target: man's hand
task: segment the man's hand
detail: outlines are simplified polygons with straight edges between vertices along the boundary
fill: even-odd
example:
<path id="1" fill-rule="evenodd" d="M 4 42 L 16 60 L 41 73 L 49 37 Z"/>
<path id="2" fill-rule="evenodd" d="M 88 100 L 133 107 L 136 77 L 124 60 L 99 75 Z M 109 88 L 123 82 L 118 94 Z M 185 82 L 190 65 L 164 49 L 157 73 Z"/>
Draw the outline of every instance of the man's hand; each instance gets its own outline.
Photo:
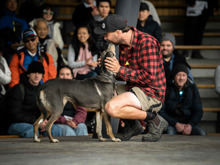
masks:
<path id="1" fill-rule="evenodd" d="M 185 125 L 183 133 L 185 135 L 190 135 L 192 130 L 192 126 L 189 124 L 185 124 Z"/>
<path id="2" fill-rule="evenodd" d="M 71 120 L 67 120 L 66 123 L 68 125 L 73 128 L 78 128 L 76 124 L 76 123 Z"/>
<path id="3" fill-rule="evenodd" d="M 45 127 L 48 122 L 46 119 L 41 123 L 39 129 L 40 127 L 40 132 L 44 132 L 45 131 Z"/>
<path id="4" fill-rule="evenodd" d="M 184 131 L 185 125 L 186 124 L 179 123 L 177 122 L 175 126 L 175 127 L 178 133 L 179 132 L 180 133 Z"/>
<path id="5" fill-rule="evenodd" d="M 107 57 L 105 60 L 105 64 L 106 68 L 113 72 L 114 73 L 118 73 L 121 66 L 120 65 L 118 61 L 115 57 L 111 58 L 112 57 Z"/>

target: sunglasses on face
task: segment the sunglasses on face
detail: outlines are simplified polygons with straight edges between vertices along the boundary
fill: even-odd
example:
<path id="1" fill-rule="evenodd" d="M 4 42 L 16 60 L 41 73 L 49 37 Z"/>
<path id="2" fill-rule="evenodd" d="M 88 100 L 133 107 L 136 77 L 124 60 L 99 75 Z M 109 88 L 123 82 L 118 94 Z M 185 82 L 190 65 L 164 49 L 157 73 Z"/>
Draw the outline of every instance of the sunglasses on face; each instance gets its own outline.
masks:
<path id="1" fill-rule="evenodd" d="M 31 41 L 32 42 L 33 42 L 37 39 L 35 38 L 30 39 L 28 40 L 29 39 L 24 40 L 24 43 L 27 43 Z"/>
<path id="2" fill-rule="evenodd" d="M 49 12 L 49 10 L 43 10 L 44 15 L 45 14 L 48 14 L 53 15 L 55 13 L 52 11 Z"/>

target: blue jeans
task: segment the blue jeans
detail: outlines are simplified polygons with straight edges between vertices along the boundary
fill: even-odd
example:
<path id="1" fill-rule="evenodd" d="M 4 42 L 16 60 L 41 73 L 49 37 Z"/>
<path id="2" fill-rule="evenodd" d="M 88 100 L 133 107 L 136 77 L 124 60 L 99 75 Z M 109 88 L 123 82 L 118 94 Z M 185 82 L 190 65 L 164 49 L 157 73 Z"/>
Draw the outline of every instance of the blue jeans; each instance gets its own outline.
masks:
<path id="1" fill-rule="evenodd" d="M 11 135 L 20 135 L 22 137 L 26 137 L 28 138 L 33 137 L 34 133 L 33 126 L 33 124 L 25 123 L 15 123 L 11 124 L 8 130 L 8 134 Z M 52 136 L 62 136 L 62 129 L 56 125 L 54 123 L 51 129 L 51 132 Z M 47 135 L 46 131 L 42 132 L 38 131 L 38 135 L 41 134 L 44 136 L 48 136 Z"/>
<path id="2" fill-rule="evenodd" d="M 205 131 L 198 125 L 197 125 L 193 127 L 192 126 L 192 130 L 190 135 L 195 135 L 206 136 L 207 135 Z M 173 135 L 178 134 L 178 133 L 175 127 L 169 125 L 166 132 L 165 133 L 165 134 L 169 134 Z"/>
<path id="3" fill-rule="evenodd" d="M 83 123 L 81 123 L 77 125 L 79 127 L 77 128 L 73 128 L 67 125 L 63 124 L 55 124 L 62 129 L 62 132 L 63 136 L 88 136 L 87 126 Z"/>

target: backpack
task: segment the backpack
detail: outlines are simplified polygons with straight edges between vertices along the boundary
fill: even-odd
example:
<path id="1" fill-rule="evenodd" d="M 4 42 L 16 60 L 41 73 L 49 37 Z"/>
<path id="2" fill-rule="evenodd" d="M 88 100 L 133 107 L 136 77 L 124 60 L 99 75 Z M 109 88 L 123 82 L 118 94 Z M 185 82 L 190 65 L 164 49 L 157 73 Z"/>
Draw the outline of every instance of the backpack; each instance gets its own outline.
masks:
<path id="1" fill-rule="evenodd" d="M 1 98 L 0 103 L 0 108 L 1 112 L 0 119 L 0 135 L 7 135 L 8 129 L 10 125 L 9 117 L 8 117 L 9 115 L 7 107 L 7 101 L 8 97 L 12 92 L 14 90 L 10 90 L 13 88 L 9 88 L 11 89 L 8 89 L 5 95 Z M 17 84 L 19 85 L 22 95 L 22 101 L 24 100 L 25 94 L 25 89 L 23 84 L 21 83 Z"/>
<path id="2" fill-rule="evenodd" d="M 45 52 L 41 52 L 42 58 L 43 56 L 45 60 L 47 64 L 48 66 L 49 64 L 49 59 L 46 53 Z M 21 57 L 21 52 L 24 52 L 24 47 L 23 47 L 19 49 L 18 48 L 17 53 L 19 60 L 20 61 Z M 19 67 L 25 72 L 26 72 L 20 64 L 20 63 L 19 61 Z"/>

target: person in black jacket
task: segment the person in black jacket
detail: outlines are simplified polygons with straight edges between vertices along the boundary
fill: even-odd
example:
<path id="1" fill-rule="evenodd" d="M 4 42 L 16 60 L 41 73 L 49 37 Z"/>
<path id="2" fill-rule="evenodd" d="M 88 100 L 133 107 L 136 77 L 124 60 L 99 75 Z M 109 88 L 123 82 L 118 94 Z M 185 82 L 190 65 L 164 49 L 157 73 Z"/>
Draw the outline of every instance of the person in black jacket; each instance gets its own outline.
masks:
<path id="1" fill-rule="evenodd" d="M 140 6 L 138 18 L 137 25 L 137 29 L 141 31 L 149 34 L 156 38 L 159 42 L 162 36 L 162 31 L 160 25 L 155 21 L 153 19 L 152 15 L 150 15 L 149 6 L 145 3 L 142 2 Z"/>
<path id="2" fill-rule="evenodd" d="M 191 83 L 187 78 L 188 74 L 188 69 L 186 65 L 182 64 L 177 64 L 174 69 L 173 71 L 173 75 L 174 81 L 172 84 L 167 86 L 165 102 L 159 113 L 169 124 L 167 131 L 164 133 L 171 134 L 196 135 L 201 135 L 206 136 L 206 132 L 199 126 L 199 123 L 201 119 L 203 114 L 202 105 L 201 99 L 197 88 L 195 84 Z"/>
<path id="3" fill-rule="evenodd" d="M 8 134 L 11 135 L 19 135 L 22 137 L 33 137 L 34 132 L 33 131 L 33 125 L 40 115 L 40 111 L 36 103 L 36 97 L 37 91 L 40 85 L 40 82 L 43 77 L 44 73 L 44 68 L 43 66 L 40 62 L 34 61 L 29 65 L 27 72 L 24 72 L 21 76 L 20 83 L 11 88 L 6 100 L 7 109 L 9 112 L 9 119 L 11 124 L 10 125 L 8 130 Z M 59 127 L 53 124 L 52 129 L 52 136 L 62 136 L 62 129 Z M 40 134 L 47 135 L 45 131 L 45 126 L 48 120 L 44 120 L 40 125 Z"/>

